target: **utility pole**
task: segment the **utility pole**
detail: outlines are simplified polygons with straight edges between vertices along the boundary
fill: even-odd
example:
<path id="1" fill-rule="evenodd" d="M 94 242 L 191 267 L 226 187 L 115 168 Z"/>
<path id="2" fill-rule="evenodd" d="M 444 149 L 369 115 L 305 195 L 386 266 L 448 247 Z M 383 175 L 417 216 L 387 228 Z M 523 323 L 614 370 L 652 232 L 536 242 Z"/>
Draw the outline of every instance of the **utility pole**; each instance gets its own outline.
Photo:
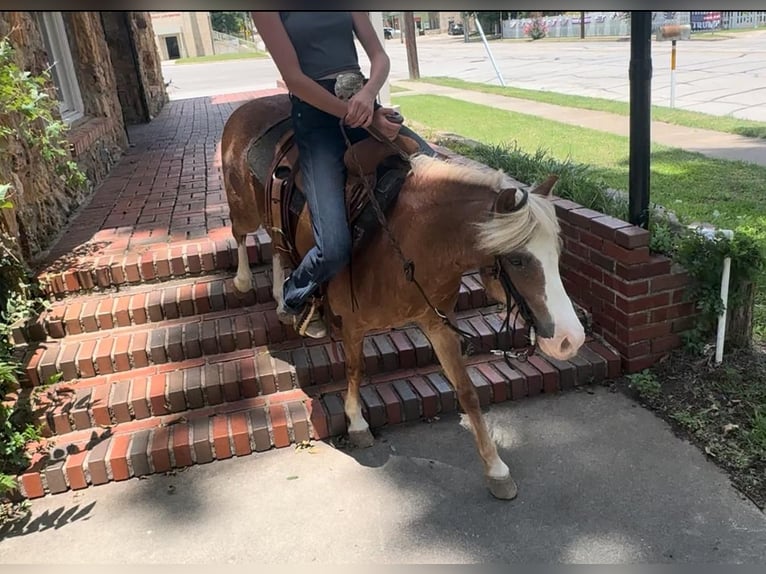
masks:
<path id="1" fill-rule="evenodd" d="M 651 84 L 652 72 L 651 45 L 651 28 L 652 20 L 650 11 L 636 11 L 631 14 L 631 53 L 629 73 L 630 83 L 630 120 L 629 191 L 629 223 L 648 229 L 650 191 L 651 109 Z"/>
<path id="2" fill-rule="evenodd" d="M 581 11 L 580 14 L 581 14 L 580 21 L 580 38 L 583 39 L 585 38 L 585 11 Z"/>
<path id="3" fill-rule="evenodd" d="M 415 24 L 414 19 L 414 15 L 412 11 L 404 11 L 403 16 L 404 31 L 409 72 L 409 79 L 415 80 L 420 78 L 418 58 L 417 53 Z"/>

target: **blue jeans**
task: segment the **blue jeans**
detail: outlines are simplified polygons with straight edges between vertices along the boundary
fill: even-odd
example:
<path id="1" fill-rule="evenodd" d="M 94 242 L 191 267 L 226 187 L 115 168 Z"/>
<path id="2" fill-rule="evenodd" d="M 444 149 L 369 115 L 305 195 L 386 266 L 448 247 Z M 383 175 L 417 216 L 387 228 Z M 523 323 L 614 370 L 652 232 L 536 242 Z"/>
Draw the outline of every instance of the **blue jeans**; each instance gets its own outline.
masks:
<path id="1" fill-rule="evenodd" d="M 290 94 L 292 106 L 292 122 L 299 153 L 300 168 L 303 176 L 303 190 L 311 218 L 315 244 L 286 281 L 284 287 L 285 310 L 289 313 L 299 314 L 318 287 L 342 270 L 349 262 L 352 246 L 351 234 L 347 218 L 345 199 L 345 185 L 347 172 L 343 158 L 347 148 L 339 123 L 340 119 L 316 108 Z M 351 144 L 371 136 L 364 128 L 345 128 Z M 434 154 L 419 137 L 403 126 L 401 132 L 418 140 L 426 153 Z M 376 103 L 375 108 L 381 107 Z"/>

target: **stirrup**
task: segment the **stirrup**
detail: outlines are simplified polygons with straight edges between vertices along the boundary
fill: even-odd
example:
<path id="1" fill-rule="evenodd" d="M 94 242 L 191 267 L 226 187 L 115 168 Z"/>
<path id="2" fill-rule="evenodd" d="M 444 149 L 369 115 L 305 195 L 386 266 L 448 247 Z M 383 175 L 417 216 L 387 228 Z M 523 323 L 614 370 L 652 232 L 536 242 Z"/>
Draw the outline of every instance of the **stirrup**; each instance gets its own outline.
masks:
<path id="1" fill-rule="evenodd" d="M 327 336 L 327 327 L 319 312 L 321 300 L 312 297 L 310 304 L 306 305 L 301 313 L 293 317 L 293 327 L 299 336 L 320 339 Z"/>

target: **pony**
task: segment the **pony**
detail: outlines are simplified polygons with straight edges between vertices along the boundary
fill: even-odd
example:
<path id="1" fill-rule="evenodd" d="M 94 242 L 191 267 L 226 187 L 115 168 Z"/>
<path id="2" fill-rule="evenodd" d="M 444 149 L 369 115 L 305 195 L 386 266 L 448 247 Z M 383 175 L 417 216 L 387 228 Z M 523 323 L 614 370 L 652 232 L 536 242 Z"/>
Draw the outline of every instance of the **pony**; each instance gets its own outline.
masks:
<path id="1" fill-rule="evenodd" d="M 417 281 L 402 270 L 402 260 L 385 229 L 378 229 L 347 267 L 324 286 L 324 299 L 333 316 L 339 318 L 336 328 L 343 345 L 346 362 L 347 390 L 344 407 L 348 422 L 348 439 L 356 447 L 370 447 L 375 441 L 362 411 L 359 390 L 363 380 L 363 336 L 369 331 L 395 328 L 416 323 L 429 339 L 442 368 L 455 390 L 462 410 L 470 421 L 490 493 L 498 499 L 515 499 L 518 489 L 506 463 L 500 458 L 481 411 L 478 396 L 469 377 L 454 316 L 462 274 L 478 269 L 488 295 L 497 301 L 520 310 L 524 322 L 533 326 L 537 345 L 544 354 L 562 361 L 573 357 L 585 341 L 585 331 L 559 276 L 561 240 L 551 193 L 556 177 L 551 177 L 530 190 L 520 188 L 502 172 L 466 160 L 416 153 L 408 158 L 409 170 L 401 185 L 397 199 L 386 215 L 387 228 L 410 264 Z M 232 113 L 224 127 L 221 145 L 222 173 L 229 206 L 232 234 L 237 244 L 238 264 L 234 285 L 239 292 L 252 290 L 252 278 L 245 241 L 247 235 L 263 226 L 266 214 L 265 186 L 271 174 L 264 166 L 271 165 L 275 154 L 275 138 L 267 136 L 274 127 L 289 121 L 290 104 L 286 93 L 250 100 Z M 283 303 L 284 256 L 275 248 L 273 258 L 273 293 L 279 309 Z M 279 232 L 267 227 L 266 231 L 276 241 Z"/>

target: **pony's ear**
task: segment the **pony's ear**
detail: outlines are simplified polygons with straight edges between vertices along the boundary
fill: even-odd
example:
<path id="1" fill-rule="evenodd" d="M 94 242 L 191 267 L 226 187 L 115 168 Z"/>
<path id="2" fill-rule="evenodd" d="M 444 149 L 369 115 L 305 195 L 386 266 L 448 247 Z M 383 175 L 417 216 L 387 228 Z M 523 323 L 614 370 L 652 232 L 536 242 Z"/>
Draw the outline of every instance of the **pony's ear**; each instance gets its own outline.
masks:
<path id="1" fill-rule="evenodd" d="M 495 202 L 495 211 L 498 213 L 510 213 L 516 205 L 516 196 L 517 188 L 512 187 L 510 188 L 506 188 L 501 190 L 498 195 Z"/>
<path id="2" fill-rule="evenodd" d="M 535 187 L 531 192 L 531 193 L 545 197 L 547 197 L 550 195 L 553 188 L 559 179 L 557 175 L 554 174 L 549 176 L 546 180 Z"/>

